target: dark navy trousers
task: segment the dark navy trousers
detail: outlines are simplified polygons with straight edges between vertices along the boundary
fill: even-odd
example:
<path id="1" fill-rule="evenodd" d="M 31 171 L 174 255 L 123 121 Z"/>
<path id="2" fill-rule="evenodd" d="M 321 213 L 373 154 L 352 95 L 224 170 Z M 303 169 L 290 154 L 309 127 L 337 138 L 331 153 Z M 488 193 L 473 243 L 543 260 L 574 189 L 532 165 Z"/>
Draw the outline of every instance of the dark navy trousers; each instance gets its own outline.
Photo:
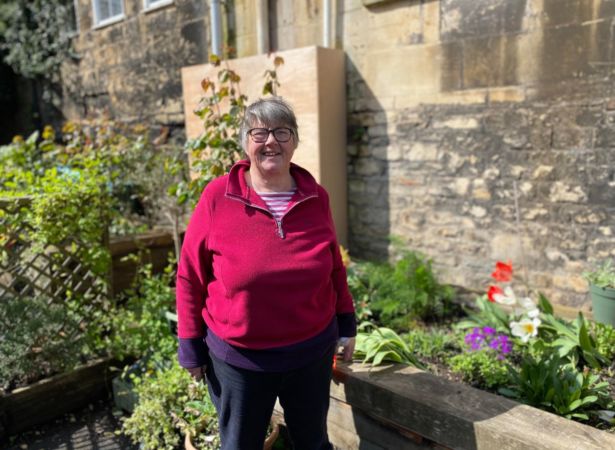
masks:
<path id="1" fill-rule="evenodd" d="M 262 450 L 267 430 L 277 397 L 284 411 L 285 422 L 296 450 L 331 450 L 332 447 L 328 439 L 326 422 L 329 405 L 329 393 L 334 349 L 332 348 L 325 356 L 302 368 L 285 372 L 260 372 L 234 367 L 212 356 L 209 359 L 206 372 L 209 393 L 218 413 L 222 450 Z"/>

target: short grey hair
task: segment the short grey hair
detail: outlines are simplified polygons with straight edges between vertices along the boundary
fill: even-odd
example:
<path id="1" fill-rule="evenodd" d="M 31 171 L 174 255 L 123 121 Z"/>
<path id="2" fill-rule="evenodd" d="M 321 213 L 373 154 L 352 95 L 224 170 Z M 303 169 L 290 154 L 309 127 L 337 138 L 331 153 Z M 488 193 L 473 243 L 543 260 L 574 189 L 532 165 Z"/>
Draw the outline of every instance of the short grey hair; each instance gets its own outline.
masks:
<path id="1" fill-rule="evenodd" d="M 290 128 L 292 131 L 295 144 L 299 143 L 298 127 L 295 114 L 290 104 L 280 97 L 272 97 L 262 98 L 249 105 L 246 110 L 240 128 L 241 144 L 244 151 L 247 147 L 248 131 L 258 124 L 268 127 L 275 127 L 284 126 Z"/>

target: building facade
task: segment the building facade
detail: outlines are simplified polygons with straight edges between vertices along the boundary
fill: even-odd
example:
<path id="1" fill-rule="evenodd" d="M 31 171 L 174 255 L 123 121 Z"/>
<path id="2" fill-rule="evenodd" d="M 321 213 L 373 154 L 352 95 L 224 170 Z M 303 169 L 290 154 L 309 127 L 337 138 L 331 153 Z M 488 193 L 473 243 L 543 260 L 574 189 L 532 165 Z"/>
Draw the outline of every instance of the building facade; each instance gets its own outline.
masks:
<path id="1" fill-rule="evenodd" d="M 511 260 L 524 274 L 531 289 L 544 291 L 554 302 L 576 308 L 588 308 L 587 285 L 581 274 L 592 262 L 615 257 L 615 93 L 613 89 L 615 0 L 318 0 L 236 0 L 222 3 L 224 38 L 236 57 L 255 55 L 264 41 L 257 19 L 264 6 L 267 49 L 274 51 L 324 43 L 325 11 L 330 11 L 330 44 L 346 52 L 348 192 L 349 243 L 352 256 L 382 259 L 390 254 L 390 236 L 397 236 L 406 246 L 429 255 L 443 280 L 475 290 L 485 289 L 495 260 Z M 149 2 L 145 0 L 107 1 L 102 17 L 120 3 L 123 14 L 101 23 L 91 0 L 77 0 L 79 31 L 74 43 L 81 58 L 64 67 L 65 113 L 70 117 L 105 111 L 118 118 L 180 125 L 183 121 L 179 67 L 206 62 L 209 54 L 210 1 L 184 0 Z"/>

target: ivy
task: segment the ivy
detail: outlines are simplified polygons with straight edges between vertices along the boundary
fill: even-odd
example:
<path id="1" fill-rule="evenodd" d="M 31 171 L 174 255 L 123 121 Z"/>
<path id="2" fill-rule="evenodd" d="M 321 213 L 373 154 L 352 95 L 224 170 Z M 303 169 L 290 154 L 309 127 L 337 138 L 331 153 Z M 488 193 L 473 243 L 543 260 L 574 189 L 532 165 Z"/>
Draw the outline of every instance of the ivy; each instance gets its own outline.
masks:
<path id="1" fill-rule="evenodd" d="M 61 63 L 71 54 L 71 31 L 74 26 L 73 2 L 69 0 L 13 0 L 3 2 L 0 6 L 0 49 L 4 54 L 3 59 L 15 72 L 27 78 L 33 78 L 41 77 L 51 80 L 58 74 Z"/>

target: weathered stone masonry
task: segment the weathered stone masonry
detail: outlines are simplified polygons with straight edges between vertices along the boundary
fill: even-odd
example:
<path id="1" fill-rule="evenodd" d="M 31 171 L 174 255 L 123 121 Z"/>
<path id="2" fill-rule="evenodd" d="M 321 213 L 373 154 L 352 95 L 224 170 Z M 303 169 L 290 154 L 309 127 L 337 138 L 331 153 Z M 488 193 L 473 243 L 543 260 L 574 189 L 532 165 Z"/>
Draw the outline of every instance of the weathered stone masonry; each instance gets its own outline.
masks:
<path id="1" fill-rule="evenodd" d="M 183 121 L 183 110 L 180 71 L 181 67 L 207 61 L 209 34 L 208 2 L 196 0 L 175 0 L 172 4 L 149 11 L 143 11 L 143 0 L 124 0 L 125 19 L 101 28 L 93 28 L 92 0 L 77 0 L 77 11 L 79 32 L 74 42 L 77 58 L 63 67 L 64 113 L 70 118 L 78 118 L 105 113 L 115 118 L 130 121 L 145 121 L 169 125 L 181 125 Z"/>
<path id="2" fill-rule="evenodd" d="M 410 60 L 398 60 L 397 67 L 380 65 L 380 70 L 394 72 L 384 76 L 386 84 L 362 76 L 364 66 L 351 67 L 349 82 L 349 213 L 351 252 L 364 257 L 387 255 L 389 235 L 401 237 L 410 247 L 430 255 L 449 282 L 476 289 L 487 285 L 490 267 L 498 259 L 509 259 L 526 269 L 530 287 L 544 291 L 558 304 L 587 307 L 587 286 L 581 275 L 589 262 L 615 256 L 615 102 L 613 98 L 613 20 L 615 1 L 481 1 L 445 0 L 438 2 L 415 2 L 407 8 L 421 10 L 425 25 L 425 14 L 439 15 L 439 37 L 435 44 L 423 44 L 424 33 L 408 36 L 398 50 Z M 385 60 L 387 50 L 362 48 L 350 53 L 352 60 Z M 423 74 L 424 51 L 438 59 Z M 414 74 L 420 83 L 413 92 Z M 437 11 L 426 9 L 436 3 Z"/>
<path id="3" fill-rule="evenodd" d="M 349 239 L 351 255 L 368 258 L 389 256 L 389 236 L 399 236 L 408 246 L 430 255 L 442 279 L 477 291 L 487 286 L 491 269 L 497 259 L 510 259 L 527 278 L 531 288 L 544 291 L 556 303 L 588 308 L 587 286 L 580 274 L 594 261 L 615 256 L 615 92 L 613 84 L 615 64 L 615 0 L 336 0 L 335 44 L 346 51 L 348 138 Z M 204 0 L 176 0 L 168 6 L 144 14 L 141 0 L 126 0 L 126 20 L 100 29 L 91 29 L 91 1 L 78 0 L 80 33 L 76 43 L 81 58 L 64 69 L 66 111 L 74 118 L 107 108 L 116 118 L 182 124 L 179 67 L 207 61 L 208 2 Z M 270 1 L 270 37 L 276 51 L 321 43 L 322 0 Z M 228 2 L 227 26 L 239 57 L 255 54 L 255 3 L 250 0 Z"/>

